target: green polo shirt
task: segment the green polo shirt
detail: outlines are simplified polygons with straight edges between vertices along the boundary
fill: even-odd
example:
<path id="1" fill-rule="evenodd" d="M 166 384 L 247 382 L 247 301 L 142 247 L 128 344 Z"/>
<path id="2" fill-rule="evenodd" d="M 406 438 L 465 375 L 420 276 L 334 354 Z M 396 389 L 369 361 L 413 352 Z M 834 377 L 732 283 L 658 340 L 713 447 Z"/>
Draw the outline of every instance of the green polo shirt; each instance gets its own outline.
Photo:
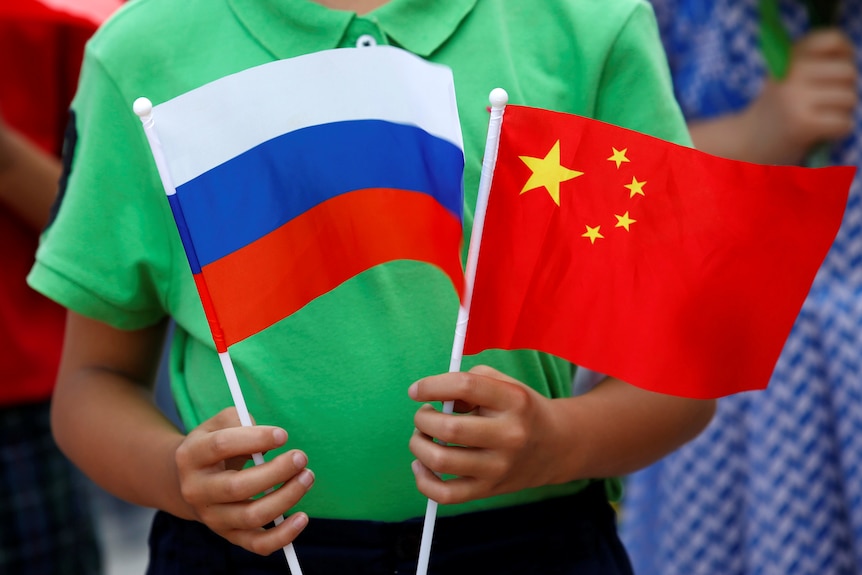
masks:
<path id="1" fill-rule="evenodd" d="M 299 0 L 137 0 L 124 6 L 89 44 L 74 108 L 78 135 L 68 186 L 55 222 L 45 234 L 29 281 L 38 290 L 75 311 L 123 329 L 143 328 L 171 315 L 177 323 L 170 361 L 173 393 L 184 424 L 190 429 L 232 403 L 198 297 L 140 122 L 130 108 L 135 99 L 144 95 L 157 104 L 224 75 L 267 62 L 328 48 L 392 44 L 453 69 L 465 147 L 465 237 L 469 237 L 488 119 L 487 96 L 494 87 L 505 87 L 513 103 L 582 114 L 687 144 L 685 125 L 675 103 L 651 8 L 642 0 L 549 0 L 539 3 L 498 0 L 394 1 L 362 17 Z M 425 263 L 397 261 L 367 270 L 268 329 L 229 349 L 249 408 L 258 423 L 281 425 L 290 432 L 288 447 L 304 449 L 318 480 L 298 507 L 315 517 L 394 521 L 423 515 L 427 501 L 415 488 L 408 445 L 417 406 L 405 393 L 415 379 L 448 370 L 458 302 L 447 276 Z M 532 351 L 490 351 L 464 360 L 463 369 L 485 362 L 525 382 L 549 397 L 569 396 L 573 367 L 563 360 Z M 439 508 L 441 516 L 541 499 L 582 489 L 582 481 Z"/>

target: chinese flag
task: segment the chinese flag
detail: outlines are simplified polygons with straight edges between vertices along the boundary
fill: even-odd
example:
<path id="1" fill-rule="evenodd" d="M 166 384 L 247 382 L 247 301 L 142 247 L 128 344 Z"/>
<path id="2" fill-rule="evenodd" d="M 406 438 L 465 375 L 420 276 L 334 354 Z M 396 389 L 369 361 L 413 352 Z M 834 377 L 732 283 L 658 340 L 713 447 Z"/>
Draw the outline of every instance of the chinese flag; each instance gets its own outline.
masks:
<path id="1" fill-rule="evenodd" d="M 780 353 L 815 276 L 839 228 L 855 168 L 844 167 L 810 168 L 759 165 L 724 159 L 584 117 L 509 105 L 505 112 L 479 256 L 464 351 L 470 355 L 489 348 L 542 350 L 649 390 L 686 397 L 711 398 L 766 387 Z"/>

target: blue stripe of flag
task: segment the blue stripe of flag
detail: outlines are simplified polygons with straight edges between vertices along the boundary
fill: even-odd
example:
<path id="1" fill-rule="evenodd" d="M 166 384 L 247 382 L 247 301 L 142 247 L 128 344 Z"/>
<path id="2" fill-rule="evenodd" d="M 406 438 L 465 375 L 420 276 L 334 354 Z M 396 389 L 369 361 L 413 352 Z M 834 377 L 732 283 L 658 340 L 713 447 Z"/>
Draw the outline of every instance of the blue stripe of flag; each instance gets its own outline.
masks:
<path id="1" fill-rule="evenodd" d="M 199 274 L 201 270 L 195 249 L 194 243 L 189 232 L 183 209 L 176 194 L 171 194 L 167 196 L 169 203 L 183 247 L 193 274 Z"/>
<path id="2" fill-rule="evenodd" d="M 429 194 L 462 222 L 464 153 L 456 145 L 435 137 L 416 127 L 375 120 L 360 120 L 319 125 L 294 131 L 270 140 L 191 180 L 177 189 L 199 264 L 204 266 L 251 243 L 326 200 L 347 192 L 371 188 L 401 189 Z"/>

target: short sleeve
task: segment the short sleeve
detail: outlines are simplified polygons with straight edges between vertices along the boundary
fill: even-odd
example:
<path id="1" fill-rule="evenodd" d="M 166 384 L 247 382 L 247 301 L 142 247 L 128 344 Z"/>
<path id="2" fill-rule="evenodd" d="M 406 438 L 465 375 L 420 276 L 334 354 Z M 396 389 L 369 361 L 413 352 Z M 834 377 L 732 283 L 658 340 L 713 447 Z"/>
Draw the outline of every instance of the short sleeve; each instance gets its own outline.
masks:
<path id="1" fill-rule="evenodd" d="M 600 81 L 599 93 L 601 97 L 597 104 L 596 118 L 683 145 L 692 145 L 685 122 L 675 97 L 667 59 L 660 37 L 654 13 L 650 5 L 643 2 L 635 5 L 629 17 L 622 26 L 609 51 Z"/>
<path id="2" fill-rule="evenodd" d="M 89 46 L 83 64 L 79 88 L 72 105 L 72 113 L 64 147 L 66 169 L 55 209 L 55 218 L 44 233 L 28 281 L 33 288 L 70 309 L 119 328 L 134 329 L 153 324 L 163 317 L 173 255 L 167 237 L 170 217 L 140 122 L 132 110 L 132 101 L 121 93 Z"/>

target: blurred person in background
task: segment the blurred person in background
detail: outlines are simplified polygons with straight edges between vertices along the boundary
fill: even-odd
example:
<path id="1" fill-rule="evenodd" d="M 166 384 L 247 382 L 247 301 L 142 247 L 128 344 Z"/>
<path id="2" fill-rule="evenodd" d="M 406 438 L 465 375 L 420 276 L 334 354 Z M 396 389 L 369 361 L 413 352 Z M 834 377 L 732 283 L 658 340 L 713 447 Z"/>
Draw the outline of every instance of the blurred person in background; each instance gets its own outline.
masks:
<path id="1" fill-rule="evenodd" d="M 622 535 L 638 575 L 838 575 L 862 573 L 862 296 L 862 183 L 858 172 L 840 231 L 799 316 L 767 390 L 720 399 L 714 421 L 698 438 L 654 465 L 629 477 L 622 509 Z M 760 163 L 822 165 L 829 163 L 858 166 L 862 163 L 862 113 L 858 101 L 862 60 L 862 1 L 738 0 L 653 0 L 672 70 L 676 94 L 687 120 L 695 146 L 712 154 Z"/>
<path id="2" fill-rule="evenodd" d="M 99 547 L 85 480 L 54 444 L 49 423 L 49 408 L 62 346 L 65 311 L 27 286 L 25 278 L 34 260 L 39 234 L 47 223 L 61 173 L 60 157 L 69 104 L 76 88 L 84 44 L 115 1 L 71 2 L 69 13 L 57 2 L 46 5 L 34 0 L 14 0 L 0 5 L 0 206 L 0 327 L 0 531 L 0 573 L 19 575 L 88 575 L 101 573 Z"/>

